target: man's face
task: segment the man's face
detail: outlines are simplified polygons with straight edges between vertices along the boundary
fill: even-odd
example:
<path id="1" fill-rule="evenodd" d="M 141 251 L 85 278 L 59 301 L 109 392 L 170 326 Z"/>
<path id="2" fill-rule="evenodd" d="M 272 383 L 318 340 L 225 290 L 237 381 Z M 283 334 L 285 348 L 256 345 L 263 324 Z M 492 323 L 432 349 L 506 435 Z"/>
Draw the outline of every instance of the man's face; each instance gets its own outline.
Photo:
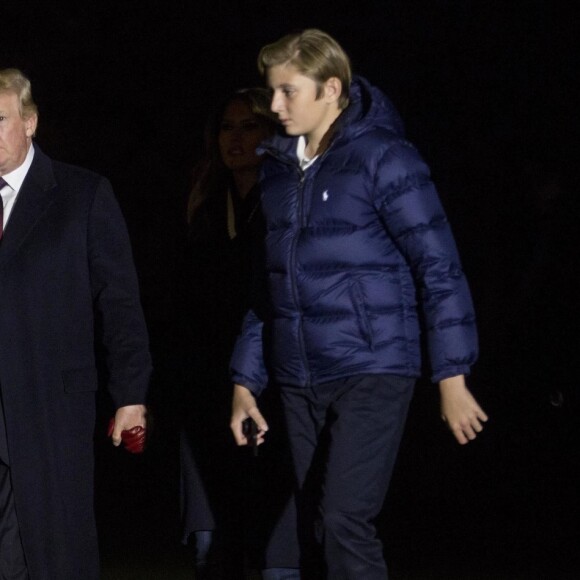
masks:
<path id="1" fill-rule="evenodd" d="M 324 84 L 322 96 L 317 99 L 317 85 L 315 81 L 301 74 L 294 66 L 282 64 L 271 67 L 267 74 L 268 84 L 273 92 L 271 110 L 278 115 L 280 121 L 289 135 L 295 136 L 304 135 L 308 141 L 314 141 L 319 142 L 335 119 L 339 112 L 336 98 L 328 94 L 328 87 Z"/>
<path id="2" fill-rule="evenodd" d="M 22 118 L 19 111 L 18 97 L 14 92 L 0 92 L 0 176 L 9 173 L 21 165 L 25 160 L 37 123 L 37 115 L 32 115 L 26 119 Z"/>

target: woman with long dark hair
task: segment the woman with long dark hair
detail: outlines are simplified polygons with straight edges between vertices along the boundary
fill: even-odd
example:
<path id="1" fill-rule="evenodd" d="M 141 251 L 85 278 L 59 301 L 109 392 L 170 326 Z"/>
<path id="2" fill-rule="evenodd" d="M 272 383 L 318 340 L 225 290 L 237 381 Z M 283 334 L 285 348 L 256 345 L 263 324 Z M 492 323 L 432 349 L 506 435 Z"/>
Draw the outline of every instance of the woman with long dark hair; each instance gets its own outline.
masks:
<path id="1" fill-rule="evenodd" d="M 243 579 L 245 562 L 262 569 L 263 578 L 298 578 L 298 554 L 292 496 L 293 480 L 290 458 L 282 436 L 256 458 L 249 450 L 237 448 L 228 428 L 232 389 L 228 374 L 228 361 L 244 315 L 259 288 L 253 273 L 262 255 L 264 228 L 257 185 L 261 162 L 256 150 L 260 142 L 275 132 L 278 125 L 269 110 L 269 92 L 264 89 L 248 89 L 234 92 L 209 120 L 206 131 L 206 154 L 194 169 L 193 185 L 187 208 L 188 236 L 178 289 L 179 326 L 185 331 L 180 340 L 186 347 L 183 359 L 186 375 L 183 404 L 183 428 L 181 442 L 181 490 L 184 543 L 192 542 L 196 555 L 196 578 Z M 276 400 L 264 401 L 276 413 Z"/>

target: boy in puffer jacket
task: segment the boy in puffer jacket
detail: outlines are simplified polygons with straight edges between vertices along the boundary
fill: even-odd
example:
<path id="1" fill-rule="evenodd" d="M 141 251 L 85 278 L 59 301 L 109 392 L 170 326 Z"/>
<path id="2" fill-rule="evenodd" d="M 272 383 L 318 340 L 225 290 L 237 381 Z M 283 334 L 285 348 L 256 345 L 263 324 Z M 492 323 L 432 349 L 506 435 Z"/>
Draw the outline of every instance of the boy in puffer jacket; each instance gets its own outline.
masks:
<path id="1" fill-rule="evenodd" d="M 231 361 L 234 392 L 231 426 L 238 445 L 249 444 L 241 423 L 250 418 L 257 424 L 256 444 L 261 444 L 269 427 L 255 400 L 268 383 L 281 391 L 300 496 L 303 578 L 386 580 L 388 571 L 373 522 L 384 503 L 415 382 L 421 372 L 419 319 L 423 324 L 433 381 L 439 383 L 442 416 L 460 444 L 475 439 L 488 417 L 466 387 L 465 378 L 477 357 L 477 337 L 472 302 L 452 234 L 427 167 L 413 146 L 404 139 L 401 120 L 386 96 L 362 78 L 352 78 L 348 57 L 334 39 L 317 29 L 286 36 L 262 49 L 257 62 L 272 91 L 272 106 L 286 132 L 263 144 L 262 204 L 267 223 L 266 250 L 267 297 L 247 315 Z"/>

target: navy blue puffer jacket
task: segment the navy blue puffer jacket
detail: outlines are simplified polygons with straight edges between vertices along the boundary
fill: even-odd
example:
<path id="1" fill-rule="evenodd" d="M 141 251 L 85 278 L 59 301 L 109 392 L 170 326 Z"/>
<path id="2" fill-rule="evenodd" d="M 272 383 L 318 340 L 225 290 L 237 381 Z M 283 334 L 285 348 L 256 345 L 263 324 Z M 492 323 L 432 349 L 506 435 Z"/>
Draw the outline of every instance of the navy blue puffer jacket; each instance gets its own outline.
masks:
<path id="1" fill-rule="evenodd" d="M 404 139 L 401 119 L 385 95 L 360 77 L 352 82 L 350 106 L 340 115 L 332 145 L 303 173 L 296 157 L 297 139 L 278 136 L 265 144 L 266 156 L 263 167 L 262 202 L 267 223 L 266 266 L 271 306 L 267 318 L 252 310 L 247 315 L 232 358 L 232 379 L 258 395 L 270 379 L 282 384 L 309 386 L 358 374 L 393 374 L 416 378 L 421 373 L 419 312 L 424 322 L 433 381 L 468 373 L 477 356 L 477 339 L 472 302 L 452 234 L 427 167 L 413 146 Z"/>

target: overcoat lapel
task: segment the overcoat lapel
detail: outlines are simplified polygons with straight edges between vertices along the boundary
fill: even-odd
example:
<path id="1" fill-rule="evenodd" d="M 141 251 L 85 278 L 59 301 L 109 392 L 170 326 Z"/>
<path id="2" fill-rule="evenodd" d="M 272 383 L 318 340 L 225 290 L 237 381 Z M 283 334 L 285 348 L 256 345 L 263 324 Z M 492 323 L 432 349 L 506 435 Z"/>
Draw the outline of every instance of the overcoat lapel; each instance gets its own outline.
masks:
<path id="1" fill-rule="evenodd" d="M 35 153 L 32 164 L 20 190 L 6 226 L 0 246 L 0 267 L 4 265 L 17 250 L 36 225 L 55 198 L 54 191 L 56 184 L 50 159 L 35 145 Z"/>

